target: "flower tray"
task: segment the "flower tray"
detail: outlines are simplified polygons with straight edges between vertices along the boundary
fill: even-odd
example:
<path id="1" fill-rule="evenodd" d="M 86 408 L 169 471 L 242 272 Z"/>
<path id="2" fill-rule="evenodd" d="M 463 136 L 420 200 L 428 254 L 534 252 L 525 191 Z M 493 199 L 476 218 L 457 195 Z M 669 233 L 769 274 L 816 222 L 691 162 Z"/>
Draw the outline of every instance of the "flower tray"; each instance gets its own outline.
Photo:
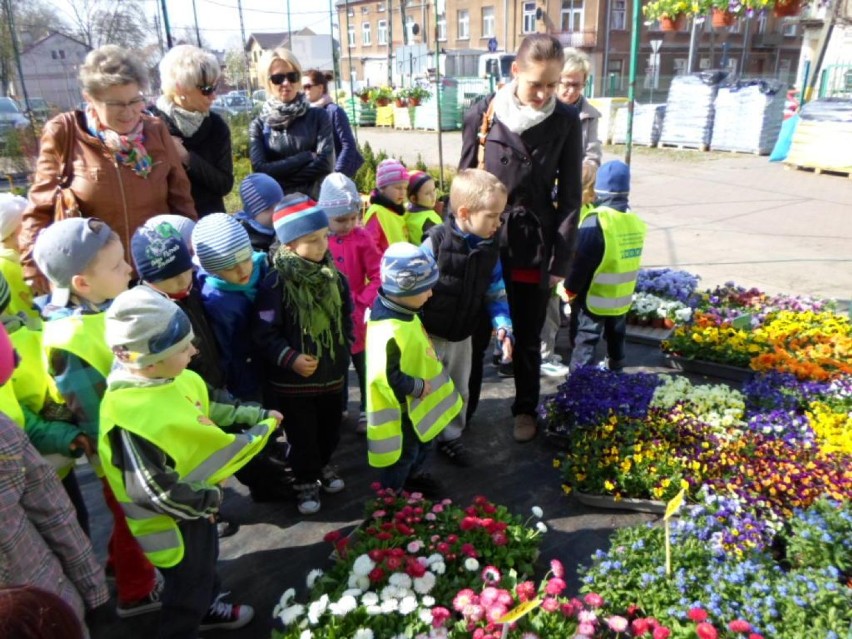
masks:
<path id="1" fill-rule="evenodd" d="M 637 512 L 642 512 L 656 514 L 665 514 L 666 502 L 647 499 L 629 498 L 623 498 L 616 500 L 614 496 L 593 494 L 576 491 L 573 493 L 581 504 L 596 508 L 626 510 Z"/>
<path id="2" fill-rule="evenodd" d="M 628 324 L 626 328 L 626 338 L 628 342 L 657 346 L 671 335 L 673 329 L 669 328 L 659 328 L 651 326 L 645 326 Z"/>
<path id="3" fill-rule="evenodd" d="M 700 374 L 712 377 L 734 381 L 746 381 L 754 373 L 750 369 L 702 360 L 697 360 L 689 359 L 674 355 L 668 354 L 664 356 L 664 358 L 668 367 L 680 371 Z"/>

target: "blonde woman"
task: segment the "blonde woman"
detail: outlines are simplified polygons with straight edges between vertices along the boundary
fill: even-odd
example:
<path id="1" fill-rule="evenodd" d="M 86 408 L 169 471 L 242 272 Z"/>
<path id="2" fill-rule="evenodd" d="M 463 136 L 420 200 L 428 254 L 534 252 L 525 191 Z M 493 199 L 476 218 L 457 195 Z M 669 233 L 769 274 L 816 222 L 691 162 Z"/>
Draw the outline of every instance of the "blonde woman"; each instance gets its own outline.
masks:
<path id="1" fill-rule="evenodd" d="M 296 57 L 288 49 L 279 48 L 263 54 L 257 68 L 261 81 L 265 81 L 268 98 L 259 115 L 250 125 L 250 157 L 253 171 L 267 174 L 277 180 L 286 194 L 298 192 L 317 200 L 322 179 L 333 171 L 335 157 L 333 132 L 329 116 L 323 109 L 312 108 L 302 90 L 302 69 Z"/>
<path id="2" fill-rule="evenodd" d="M 597 169 L 600 165 L 602 156 L 601 143 L 598 137 L 598 123 L 601 115 L 582 95 L 591 71 L 591 64 L 587 55 L 577 49 L 569 48 L 564 50 L 565 60 L 560 78 L 558 96 L 563 103 L 574 106 L 578 109 L 581 124 L 584 156 L 583 161 L 583 183 L 594 182 L 594 176 Z"/>
<path id="3" fill-rule="evenodd" d="M 192 196 L 199 216 L 225 211 L 224 197 L 232 190 L 234 182 L 231 137 L 229 127 L 219 115 L 210 111 L 220 82 L 220 66 L 215 56 L 193 45 L 180 45 L 171 49 L 162 59 L 159 65 L 162 93 L 151 112 L 166 124 L 177 152 L 190 180 Z"/>
<path id="4" fill-rule="evenodd" d="M 146 102 L 143 93 L 147 85 L 147 70 L 136 54 L 115 45 L 105 45 L 88 54 L 78 74 L 86 104 L 85 110 L 61 114 L 47 123 L 41 138 L 39 155 L 19 240 L 25 277 L 37 293 L 48 293 L 47 281 L 39 274 L 32 257 L 32 248 L 39 231 L 53 223 L 58 187 L 69 190 L 83 216 L 101 218 L 120 236 L 129 262 L 130 240 L 134 231 L 154 215 L 166 212 L 176 213 L 195 219 L 196 211 L 191 195 L 189 180 L 167 129 L 159 119 L 144 113 Z"/>

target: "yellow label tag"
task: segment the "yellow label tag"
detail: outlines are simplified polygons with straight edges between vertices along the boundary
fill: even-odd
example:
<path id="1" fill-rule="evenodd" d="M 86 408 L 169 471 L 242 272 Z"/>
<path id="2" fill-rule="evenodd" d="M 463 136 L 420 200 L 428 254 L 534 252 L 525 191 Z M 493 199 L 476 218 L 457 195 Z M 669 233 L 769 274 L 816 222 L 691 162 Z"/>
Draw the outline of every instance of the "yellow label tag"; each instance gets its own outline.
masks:
<path id="1" fill-rule="evenodd" d="M 502 624 L 509 624 L 518 620 L 542 604 L 542 599 L 534 599 L 529 601 L 522 603 L 513 609 L 507 612 L 504 616 L 497 620 L 497 623 Z"/>
<path id="2" fill-rule="evenodd" d="M 685 496 L 685 489 L 682 489 L 677 495 L 668 502 L 665 512 L 664 516 L 664 520 L 668 520 L 672 515 L 676 513 L 681 506 L 684 500 Z"/>

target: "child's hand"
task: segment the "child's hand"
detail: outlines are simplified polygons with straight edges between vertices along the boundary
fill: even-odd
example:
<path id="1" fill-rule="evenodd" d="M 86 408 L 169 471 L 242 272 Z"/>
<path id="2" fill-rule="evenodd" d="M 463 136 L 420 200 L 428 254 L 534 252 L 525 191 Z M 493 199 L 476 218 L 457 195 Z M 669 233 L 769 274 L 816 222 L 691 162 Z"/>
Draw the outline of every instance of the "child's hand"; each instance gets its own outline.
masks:
<path id="1" fill-rule="evenodd" d="M 505 329 L 499 329 L 497 332 L 497 339 L 501 346 L 502 352 L 502 361 L 507 363 L 512 361 L 513 351 L 513 343 L 514 341 L 512 335 Z"/>
<path id="2" fill-rule="evenodd" d="M 72 440 L 70 447 L 71 452 L 82 449 L 86 456 L 89 457 L 93 456 L 96 452 L 96 447 L 89 437 L 84 434 L 80 434 Z"/>
<path id="3" fill-rule="evenodd" d="M 274 410 L 268 410 L 268 418 L 274 419 L 276 423 L 276 427 L 280 424 L 284 417 L 282 413 L 278 411 Z"/>
<path id="4" fill-rule="evenodd" d="M 420 398 L 424 398 L 432 392 L 432 388 L 430 382 L 424 378 L 423 382 L 424 382 L 423 390 L 421 393 Z"/>
<path id="5" fill-rule="evenodd" d="M 304 377 L 309 377 L 314 374 L 318 365 L 318 361 L 315 357 L 310 355 L 300 354 L 293 364 L 293 370 L 298 374 Z"/>

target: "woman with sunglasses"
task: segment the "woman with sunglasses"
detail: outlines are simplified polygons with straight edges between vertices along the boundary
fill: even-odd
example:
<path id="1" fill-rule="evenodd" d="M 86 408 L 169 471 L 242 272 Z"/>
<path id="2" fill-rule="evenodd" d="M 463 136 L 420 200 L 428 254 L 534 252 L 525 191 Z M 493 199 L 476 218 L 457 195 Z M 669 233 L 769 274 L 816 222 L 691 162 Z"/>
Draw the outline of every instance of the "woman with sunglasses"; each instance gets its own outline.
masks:
<path id="1" fill-rule="evenodd" d="M 306 97 L 312 106 L 322 108 L 327 112 L 331 120 L 334 138 L 334 145 L 336 157 L 335 170 L 352 179 L 364 161 L 360 153 L 347 116 L 344 110 L 334 103 L 328 93 L 328 82 L 332 79 L 320 71 L 313 69 L 306 72 L 302 80 L 302 87 Z"/>
<path id="2" fill-rule="evenodd" d="M 33 244 L 40 230 L 52 224 L 58 216 L 79 214 L 104 220 L 121 238 L 129 262 L 130 240 L 135 230 L 155 215 L 169 212 L 195 219 L 196 215 L 188 178 L 167 128 L 159 119 L 144 113 L 146 102 L 143 91 L 147 84 L 147 70 L 136 54 L 115 45 L 105 45 L 89 53 L 80 69 L 79 77 L 86 104 L 85 110 L 64 113 L 46 123 L 41 140 L 38 160 L 19 239 L 25 276 L 36 293 L 48 293 L 47 281 L 38 271 L 32 257 Z"/>
<path id="3" fill-rule="evenodd" d="M 334 168 L 335 152 L 331 121 L 324 109 L 312 108 L 301 89 L 302 69 L 296 57 L 288 49 L 278 48 L 263 54 L 258 65 L 259 77 L 266 78 L 268 98 L 262 107 L 260 115 L 251 123 L 249 131 L 249 148 L 253 171 L 267 174 L 277 180 L 287 196 L 296 191 L 317 200 L 321 182 Z"/>
<path id="4" fill-rule="evenodd" d="M 192 195 L 199 216 L 225 211 L 224 197 L 232 190 L 234 182 L 231 137 L 229 128 L 223 118 L 210 110 L 215 99 L 220 77 L 220 66 L 215 56 L 193 45 L 180 45 L 171 49 L 162 59 L 159 65 L 162 95 L 158 98 L 152 113 L 160 118 L 168 127 L 177 153 L 189 177 Z"/>

